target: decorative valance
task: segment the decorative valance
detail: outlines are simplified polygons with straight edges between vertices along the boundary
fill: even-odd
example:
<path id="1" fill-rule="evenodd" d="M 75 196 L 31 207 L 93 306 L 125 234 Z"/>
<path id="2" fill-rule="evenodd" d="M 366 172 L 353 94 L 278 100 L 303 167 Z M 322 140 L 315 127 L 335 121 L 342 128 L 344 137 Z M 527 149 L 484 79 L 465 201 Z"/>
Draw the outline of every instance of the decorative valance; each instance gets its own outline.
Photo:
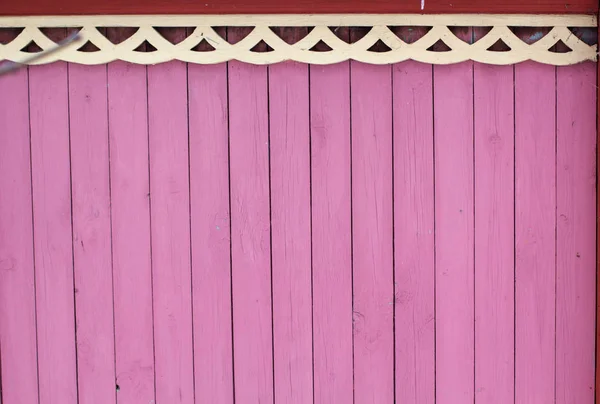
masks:
<path id="1" fill-rule="evenodd" d="M 506 65 L 529 60 L 552 65 L 568 65 L 590 60 L 597 61 L 597 17 L 593 15 L 520 15 L 482 14 L 368 14 L 268 15 L 101 15 L 0 17 L 0 32 L 6 31 L 0 40 L 0 59 L 25 64 L 44 64 L 60 60 L 89 65 L 121 60 L 138 64 L 154 64 L 175 60 L 200 64 L 214 64 L 233 60 L 262 65 L 290 60 L 320 65 L 352 60 L 374 64 L 398 63 L 409 59 L 432 64 L 448 64 L 471 60 L 487 64 Z M 78 39 L 54 52 L 57 43 L 45 34 L 46 29 L 64 28 L 70 32 L 78 32 Z M 106 31 L 116 27 L 130 27 L 131 35 L 117 43 L 111 40 Z M 240 39 L 238 35 L 227 35 L 216 27 L 228 27 L 235 30 L 246 27 L 246 36 Z M 180 41 L 173 41 L 163 34 L 165 29 L 178 29 L 183 35 Z M 340 28 L 356 29 L 363 35 L 340 35 Z M 299 34 L 281 35 L 291 29 L 297 29 Z M 37 52 L 27 47 L 35 43 Z"/>

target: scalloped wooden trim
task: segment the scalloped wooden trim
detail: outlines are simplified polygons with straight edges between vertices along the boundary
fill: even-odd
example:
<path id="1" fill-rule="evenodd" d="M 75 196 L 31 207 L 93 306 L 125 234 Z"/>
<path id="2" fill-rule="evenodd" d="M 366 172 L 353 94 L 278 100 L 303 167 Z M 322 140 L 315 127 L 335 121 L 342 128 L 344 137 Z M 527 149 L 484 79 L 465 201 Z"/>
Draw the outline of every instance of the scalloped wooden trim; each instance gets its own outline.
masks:
<path id="1" fill-rule="evenodd" d="M 431 15 L 400 14 L 396 15 L 211 15 L 91 16 L 7 17 L 0 17 L 0 28 L 25 28 L 14 40 L 0 47 L 0 59 L 25 64 L 44 64 L 60 60 L 87 65 L 108 63 L 117 59 L 138 64 L 153 64 L 176 60 L 200 64 L 212 64 L 235 60 L 260 65 L 276 63 L 288 60 L 321 65 L 353 60 L 374 64 L 390 64 L 410 59 L 431 64 L 450 64 L 470 60 L 488 64 L 505 65 L 530 60 L 552 65 L 568 65 L 590 60 L 597 61 L 597 45 L 587 45 L 570 31 L 568 27 L 597 27 L 597 17 L 588 15 Z M 33 40 L 44 51 L 53 49 L 57 45 L 39 30 L 52 27 L 81 27 L 80 42 L 35 58 L 21 50 Z M 468 44 L 451 33 L 450 26 L 493 27 L 491 31 L 473 44 Z M 426 26 L 432 28 L 425 36 L 410 44 L 404 42 L 390 30 L 388 26 Z M 366 35 L 355 43 L 349 44 L 339 39 L 328 27 L 356 26 L 372 28 Z M 306 37 L 291 45 L 283 41 L 269 27 L 315 27 Z M 552 27 L 551 31 L 536 43 L 528 44 L 517 37 L 508 27 Z M 230 44 L 214 31 L 214 26 L 254 27 L 249 35 L 234 45 Z M 172 44 L 157 32 L 153 27 L 196 27 L 191 35 L 178 44 Z M 137 32 L 125 41 L 115 45 L 97 30 L 102 27 L 137 27 Z M 573 51 L 557 54 L 548 50 L 559 41 L 567 45 Z M 204 39 L 213 47 L 214 51 L 198 52 L 191 50 Z M 512 50 L 501 52 L 487 50 L 500 39 Z M 376 52 L 368 50 L 378 41 L 384 42 L 391 50 L 386 52 Z M 255 52 L 251 49 L 261 41 L 266 43 L 274 50 L 267 52 Z M 134 50 L 146 40 L 157 50 L 145 53 Z M 429 50 L 440 39 L 451 49 L 444 52 Z M 95 52 L 84 52 L 78 49 L 88 40 L 100 50 Z M 311 50 L 321 40 L 333 50 L 324 52 Z"/>

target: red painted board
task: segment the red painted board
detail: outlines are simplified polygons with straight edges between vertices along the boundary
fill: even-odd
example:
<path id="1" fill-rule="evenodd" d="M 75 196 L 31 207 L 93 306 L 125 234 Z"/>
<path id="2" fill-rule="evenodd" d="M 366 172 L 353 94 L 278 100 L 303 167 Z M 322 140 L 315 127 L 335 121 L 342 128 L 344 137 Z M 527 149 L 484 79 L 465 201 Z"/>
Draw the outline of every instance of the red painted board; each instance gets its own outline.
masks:
<path id="1" fill-rule="evenodd" d="M 4 1 L 0 3 L 0 15 L 66 15 L 117 14 L 272 14 L 341 13 L 483 13 L 570 14 L 582 13 L 587 14 L 598 13 L 598 0 L 508 0 L 497 2 L 482 0 L 374 0 L 367 1 L 355 0 L 293 0 L 287 1 L 271 0 L 109 0 L 84 2 L 76 0 L 32 0 L 28 2 Z"/>

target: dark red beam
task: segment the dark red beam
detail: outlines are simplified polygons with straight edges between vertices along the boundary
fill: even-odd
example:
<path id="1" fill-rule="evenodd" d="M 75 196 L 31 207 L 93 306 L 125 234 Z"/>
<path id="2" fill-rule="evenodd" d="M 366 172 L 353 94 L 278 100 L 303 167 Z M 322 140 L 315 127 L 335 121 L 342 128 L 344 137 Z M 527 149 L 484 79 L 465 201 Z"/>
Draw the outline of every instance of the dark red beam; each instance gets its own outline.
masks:
<path id="1" fill-rule="evenodd" d="M 8 16 L 25 15 L 80 15 L 103 14 L 289 14 L 328 13 L 424 13 L 428 14 L 443 13 L 560 14 L 595 14 L 599 11 L 598 0 L 506 0 L 502 1 L 486 0 L 361 0 L 86 0 L 32 0 L 28 1 L 10 0 L 0 0 L 0 15 Z"/>

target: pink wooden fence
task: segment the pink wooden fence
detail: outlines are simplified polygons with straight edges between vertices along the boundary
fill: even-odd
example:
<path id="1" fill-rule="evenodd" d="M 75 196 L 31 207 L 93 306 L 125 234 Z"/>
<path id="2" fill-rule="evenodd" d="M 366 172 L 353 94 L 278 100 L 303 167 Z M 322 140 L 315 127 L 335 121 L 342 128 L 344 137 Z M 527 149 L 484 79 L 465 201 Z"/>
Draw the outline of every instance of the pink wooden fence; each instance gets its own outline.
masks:
<path id="1" fill-rule="evenodd" d="M 147 67 L 120 63 L 89 67 L 59 63 L 26 69 L 0 79 L 0 340 L 2 404 L 296 403 L 539 403 L 584 404 L 593 402 L 595 337 L 596 65 L 591 63 L 559 68 L 529 63 L 512 66 L 490 66 L 472 63 L 435 67 L 411 62 L 379 67 L 352 62 L 320 67 L 288 63 L 265 67 L 236 63 L 207 66 L 170 63 Z"/>

